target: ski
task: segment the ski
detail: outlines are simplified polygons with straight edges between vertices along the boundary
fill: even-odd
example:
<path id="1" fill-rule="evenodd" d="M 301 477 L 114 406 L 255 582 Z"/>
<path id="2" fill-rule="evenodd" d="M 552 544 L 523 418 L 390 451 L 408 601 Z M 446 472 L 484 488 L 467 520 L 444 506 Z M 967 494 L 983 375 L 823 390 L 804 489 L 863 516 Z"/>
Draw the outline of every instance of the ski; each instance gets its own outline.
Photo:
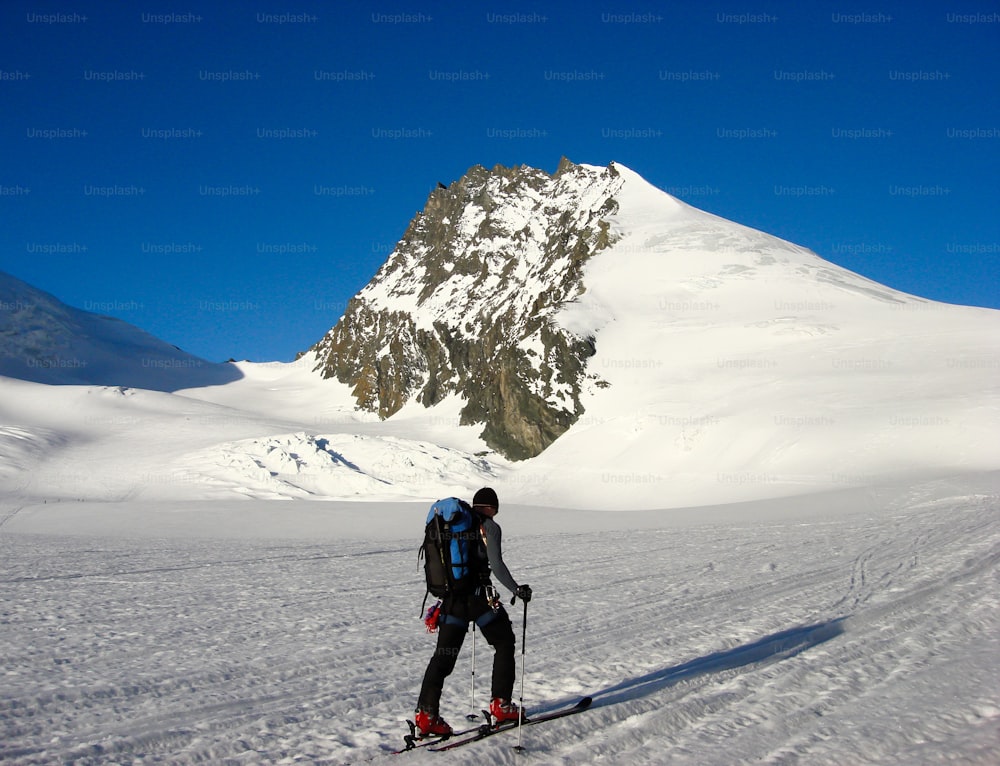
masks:
<path id="1" fill-rule="evenodd" d="M 430 743 L 429 750 L 436 752 L 446 751 L 484 739 L 496 734 L 517 729 L 518 725 L 517 721 L 510 721 L 497 726 L 484 725 L 476 728 L 474 735 L 470 732 L 462 732 L 451 735 L 448 740 L 437 743 Z M 570 707 L 560 709 L 552 712 L 524 718 L 522 726 L 531 726 L 575 714 L 583 711 L 589 708 L 592 702 L 592 698 L 588 696 L 582 698 Z"/>
<path id="2" fill-rule="evenodd" d="M 413 721 L 407 720 L 406 722 L 410 729 L 410 734 L 404 736 L 405 745 L 402 749 L 394 751 L 393 754 L 400 754 L 415 749 L 424 748 L 443 743 L 453 738 L 466 736 L 479 731 L 482 727 L 482 724 L 462 730 L 456 731 L 451 734 L 442 736 L 436 735 L 432 735 L 422 736 L 417 733 L 416 726 Z"/>

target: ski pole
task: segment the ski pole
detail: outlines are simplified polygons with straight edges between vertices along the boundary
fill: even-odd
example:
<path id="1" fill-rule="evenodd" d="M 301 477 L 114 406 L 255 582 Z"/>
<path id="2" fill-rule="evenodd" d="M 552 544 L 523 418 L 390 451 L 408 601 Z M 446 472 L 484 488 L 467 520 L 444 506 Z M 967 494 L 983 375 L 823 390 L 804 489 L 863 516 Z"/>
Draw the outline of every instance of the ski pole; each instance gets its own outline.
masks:
<path id="1" fill-rule="evenodd" d="M 476 627 L 474 623 L 470 623 L 473 637 L 472 644 L 472 669 L 471 673 L 470 712 L 465 716 L 469 720 L 473 720 L 479 717 L 472 712 L 475 708 L 475 686 L 476 664 Z"/>
<path id="2" fill-rule="evenodd" d="M 528 604 L 527 600 L 522 599 L 524 607 L 523 609 L 522 632 L 521 665 L 518 728 L 518 743 L 514 749 L 518 752 L 523 752 L 522 741 L 522 727 L 524 716 L 524 685 L 525 669 L 526 635 L 527 611 Z"/>

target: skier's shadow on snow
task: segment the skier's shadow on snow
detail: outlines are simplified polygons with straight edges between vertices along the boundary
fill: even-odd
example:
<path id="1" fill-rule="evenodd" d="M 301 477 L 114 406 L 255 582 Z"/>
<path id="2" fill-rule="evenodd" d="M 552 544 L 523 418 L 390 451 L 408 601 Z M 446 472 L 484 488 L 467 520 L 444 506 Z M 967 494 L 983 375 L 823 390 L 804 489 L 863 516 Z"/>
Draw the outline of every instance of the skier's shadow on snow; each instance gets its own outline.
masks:
<path id="1" fill-rule="evenodd" d="M 844 617 L 827 622 L 789 629 L 731 649 L 715 653 L 622 682 L 595 693 L 592 707 L 598 707 L 612 705 L 646 696 L 686 680 L 699 676 L 787 658 L 837 637 L 844 632 Z"/>

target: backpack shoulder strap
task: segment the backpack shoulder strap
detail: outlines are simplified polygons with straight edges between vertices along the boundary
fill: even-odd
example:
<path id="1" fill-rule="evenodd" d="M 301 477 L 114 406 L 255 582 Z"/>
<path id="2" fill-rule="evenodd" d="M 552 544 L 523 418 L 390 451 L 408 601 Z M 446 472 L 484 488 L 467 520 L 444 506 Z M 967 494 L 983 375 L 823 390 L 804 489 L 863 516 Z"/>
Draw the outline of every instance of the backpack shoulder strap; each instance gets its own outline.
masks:
<path id="1" fill-rule="evenodd" d="M 484 548 L 488 553 L 488 544 L 486 532 L 483 524 L 484 520 L 481 516 L 477 520 L 477 526 L 479 537 L 482 542 Z"/>
<path id="2" fill-rule="evenodd" d="M 489 559 L 489 550 L 487 536 L 484 526 L 486 518 L 477 513 L 474 513 L 474 521 L 478 535 L 479 541 L 482 545 L 482 557 L 479 574 L 482 581 L 488 581 L 491 574 L 491 569 Z"/>

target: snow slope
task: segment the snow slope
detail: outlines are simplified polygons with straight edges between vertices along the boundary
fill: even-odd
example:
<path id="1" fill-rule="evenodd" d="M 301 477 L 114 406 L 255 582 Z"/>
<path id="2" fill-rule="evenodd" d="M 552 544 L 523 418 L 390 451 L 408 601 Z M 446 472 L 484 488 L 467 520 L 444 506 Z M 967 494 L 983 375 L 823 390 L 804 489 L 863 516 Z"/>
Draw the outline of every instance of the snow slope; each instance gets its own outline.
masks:
<path id="1" fill-rule="evenodd" d="M 592 711 L 524 731 L 530 761 L 548 764 L 995 764 L 1000 758 L 1000 602 L 1000 480 L 994 475 L 687 511 L 602 513 L 515 507 L 502 510 L 507 563 L 537 593 L 528 610 L 525 697 L 528 708 L 545 711 L 587 692 L 596 698 Z M 0 689 L 0 761 L 12 764 L 200 763 L 277 764 L 393 763 L 433 644 L 418 615 L 422 593 L 414 552 L 425 505 L 243 503 L 52 503 L 24 507 L 0 520 L 0 653 L 5 658 Z M 469 646 L 446 687 L 443 713 L 454 721 L 485 703 L 488 655 L 479 639 L 477 697 L 471 700 Z M 448 754 L 411 753 L 408 762 L 465 764 L 522 762 L 511 748 L 517 735 L 505 734 Z M 519 637 L 522 608 L 511 609 Z"/>
<path id="2" fill-rule="evenodd" d="M 353 498 L 375 501 L 436 497 L 441 492 L 461 494 L 496 477 L 493 466 L 465 449 L 447 446 L 448 440 L 428 441 L 434 430 L 400 428 L 395 434 L 336 402 L 344 387 L 309 374 L 303 366 L 284 365 L 277 390 L 272 366 L 244 364 L 241 382 L 220 387 L 220 401 L 228 398 L 245 409 L 195 398 L 209 389 L 200 389 L 191 396 L 124 387 L 50 386 L 0 377 L 0 425 L 0 483 L 0 495 L 31 500 L 93 500 L 111 502 L 130 500 L 257 498 L 262 499 L 308 499 Z M 306 376 L 312 387 L 294 388 L 301 376 Z M 454 423 L 438 426 L 439 431 L 451 430 Z"/>
<path id="3" fill-rule="evenodd" d="M 831 264 L 804 248 L 689 207 L 619 165 L 614 166 L 624 178 L 612 227 L 620 239 L 588 262 L 584 275 L 587 292 L 563 310 L 558 320 L 577 335 L 596 337 L 596 353 L 587 367 L 606 381 L 581 400 L 586 412 L 568 433 L 511 476 L 518 499 L 539 503 L 614 508 L 658 507 L 787 495 L 899 478 L 996 469 L 1000 458 L 1000 311 L 940 304 L 897 292 Z"/>
<path id="4" fill-rule="evenodd" d="M 237 379 L 240 375 L 231 365 L 211 363 L 182 351 L 123 321 L 67 306 L 56 298 L 0 271 L 0 375 L 49 384 L 81 384 L 137 387 L 161 391 L 170 391 L 194 385 L 220 385 Z"/>

